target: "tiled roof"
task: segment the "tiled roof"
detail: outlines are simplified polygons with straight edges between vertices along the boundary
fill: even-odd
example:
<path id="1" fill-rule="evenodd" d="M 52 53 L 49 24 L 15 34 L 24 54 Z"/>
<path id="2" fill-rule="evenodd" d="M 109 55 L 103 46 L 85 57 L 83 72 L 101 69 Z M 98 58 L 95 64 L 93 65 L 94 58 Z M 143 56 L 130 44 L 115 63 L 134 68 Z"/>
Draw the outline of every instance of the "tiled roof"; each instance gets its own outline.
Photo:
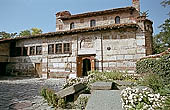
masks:
<path id="1" fill-rule="evenodd" d="M 96 16 L 108 14 L 119 12 L 124 11 L 133 11 L 136 9 L 133 7 L 125 7 L 123 8 L 118 8 L 106 10 L 102 11 L 90 12 L 79 14 L 74 15 L 70 15 L 66 14 L 66 16 L 62 15 L 64 16 L 60 16 L 57 18 L 64 20 L 72 19 L 79 18 L 87 17 Z M 63 12 L 59 12 L 55 15 L 57 16 L 61 14 Z"/>
<path id="2" fill-rule="evenodd" d="M 14 40 L 27 39 L 31 38 L 44 37 L 48 37 L 57 36 L 57 35 L 59 36 L 64 35 L 68 35 L 80 33 L 89 32 L 99 31 L 110 30 L 114 29 L 127 28 L 138 28 L 138 25 L 134 23 L 130 23 L 132 24 L 115 24 L 103 26 L 90 27 L 86 28 L 76 29 L 64 31 L 51 32 L 47 33 L 40 34 L 28 36 L 25 36 L 13 38 L 4 39 L 0 39 L 0 42 Z"/>

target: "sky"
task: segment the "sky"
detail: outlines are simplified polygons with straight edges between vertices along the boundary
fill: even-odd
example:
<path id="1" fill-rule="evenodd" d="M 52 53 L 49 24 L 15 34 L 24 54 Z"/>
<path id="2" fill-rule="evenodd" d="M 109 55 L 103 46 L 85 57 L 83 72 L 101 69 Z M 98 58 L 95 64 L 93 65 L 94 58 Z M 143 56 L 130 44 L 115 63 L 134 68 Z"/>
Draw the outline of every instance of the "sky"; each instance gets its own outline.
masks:
<path id="1" fill-rule="evenodd" d="M 75 14 L 94 11 L 98 11 L 108 9 L 124 7 L 131 6 L 132 4 L 132 0 L 0 0 L 0 32 L 3 31 L 11 33 L 15 32 L 19 33 L 21 31 L 35 27 L 42 29 L 43 33 L 50 32 L 55 32 L 56 22 L 55 14 L 60 11 L 68 10 L 71 14 Z M 161 30 L 157 27 L 160 25 L 169 17 L 167 14 L 170 10 L 170 6 L 165 8 L 160 5 L 161 0 L 140 0 L 141 13 L 148 10 L 149 16 L 148 18 L 153 21 L 154 35 L 159 33 L 160 31 Z"/>

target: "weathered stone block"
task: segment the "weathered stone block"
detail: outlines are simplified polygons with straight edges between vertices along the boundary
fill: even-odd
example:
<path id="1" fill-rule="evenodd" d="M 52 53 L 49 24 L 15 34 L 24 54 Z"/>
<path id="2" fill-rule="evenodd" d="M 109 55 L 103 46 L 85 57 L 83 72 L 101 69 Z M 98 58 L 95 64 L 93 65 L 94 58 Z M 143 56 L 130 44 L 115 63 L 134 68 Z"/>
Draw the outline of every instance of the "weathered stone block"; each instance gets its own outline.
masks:
<path id="1" fill-rule="evenodd" d="M 129 60 L 134 58 L 134 55 L 125 55 L 125 60 Z"/>
<path id="2" fill-rule="evenodd" d="M 146 49 L 143 47 L 137 47 L 137 53 L 146 53 Z"/>
<path id="3" fill-rule="evenodd" d="M 94 84 L 93 82 L 91 89 L 94 90 L 111 90 L 112 88 L 113 83 L 111 82 L 95 82 Z"/>
<path id="4" fill-rule="evenodd" d="M 121 91 L 119 90 L 95 90 L 97 91 L 93 91 L 90 98 L 89 99 L 86 107 L 85 110 L 123 110 L 122 105 L 121 97 L 120 95 Z"/>
<path id="5" fill-rule="evenodd" d="M 85 87 L 83 84 L 79 83 L 80 84 L 76 84 L 72 86 L 59 91 L 60 92 L 58 92 L 55 94 L 63 98 L 64 97 L 71 95 L 80 91 L 84 89 Z"/>
<path id="6" fill-rule="evenodd" d="M 145 46 L 145 39 L 137 39 L 136 41 L 138 46 Z"/>
<path id="7" fill-rule="evenodd" d="M 125 81 L 116 80 L 113 82 L 120 86 L 129 86 L 133 85 L 133 82 Z"/>
<path id="8" fill-rule="evenodd" d="M 117 55 L 116 58 L 118 60 L 124 60 L 124 55 Z"/>

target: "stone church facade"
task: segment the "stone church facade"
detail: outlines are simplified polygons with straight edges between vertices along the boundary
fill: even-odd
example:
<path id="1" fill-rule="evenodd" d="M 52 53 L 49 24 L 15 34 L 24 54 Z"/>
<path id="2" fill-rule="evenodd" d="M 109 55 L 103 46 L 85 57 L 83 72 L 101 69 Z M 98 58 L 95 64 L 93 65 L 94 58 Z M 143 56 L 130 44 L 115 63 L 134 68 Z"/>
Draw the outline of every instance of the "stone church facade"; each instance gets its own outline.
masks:
<path id="1" fill-rule="evenodd" d="M 132 0 L 132 6 L 101 11 L 91 12 L 73 15 L 71 15 L 69 11 L 64 11 L 56 13 L 56 32 L 53 32 L 30 36 L 17 37 L 13 39 L 4 39 L 0 40 L 0 71 L 2 75 L 4 73 L 9 74 L 7 73 L 18 75 L 29 75 L 43 77 L 65 77 L 69 75 L 80 77 L 87 75 L 87 72 L 91 70 L 106 71 L 118 70 L 123 71 L 127 71 L 131 73 L 135 71 L 136 61 L 142 57 L 152 54 L 152 35 L 153 31 L 152 24 L 153 24 L 144 14 L 140 16 L 140 5 L 139 0 Z"/>

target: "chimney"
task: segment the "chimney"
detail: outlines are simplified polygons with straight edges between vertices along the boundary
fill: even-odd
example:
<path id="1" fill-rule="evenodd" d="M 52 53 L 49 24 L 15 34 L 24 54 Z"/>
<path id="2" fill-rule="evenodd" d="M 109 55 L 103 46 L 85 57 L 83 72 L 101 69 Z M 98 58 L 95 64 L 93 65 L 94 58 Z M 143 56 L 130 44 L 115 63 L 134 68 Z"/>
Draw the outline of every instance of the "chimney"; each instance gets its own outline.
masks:
<path id="1" fill-rule="evenodd" d="M 140 12 L 140 0 L 132 0 L 132 5 L 135 9 L 136 8 L 137 11 Z"/>

